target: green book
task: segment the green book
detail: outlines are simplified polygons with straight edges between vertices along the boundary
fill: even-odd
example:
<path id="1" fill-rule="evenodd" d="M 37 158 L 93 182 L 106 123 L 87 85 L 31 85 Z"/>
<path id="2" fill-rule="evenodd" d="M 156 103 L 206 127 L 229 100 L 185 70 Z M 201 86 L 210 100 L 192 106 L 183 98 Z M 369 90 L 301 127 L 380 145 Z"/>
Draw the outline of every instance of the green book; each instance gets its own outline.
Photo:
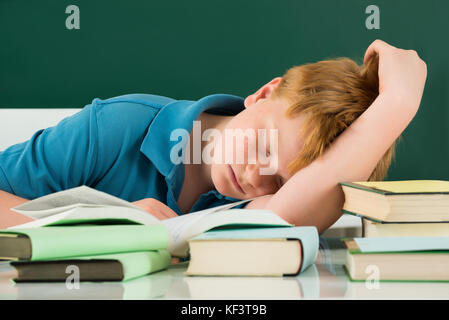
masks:
<path id="1" fill-rule="evenodd" d="M 230 276 L 272 276 L 295 275 L 302 272 L 314 263 L 318 253 L 319 245 L 319 236 L 316 228 L 311 226 L 305 227 L 283 227 L 224 230 L 210 231 L 196 237 L 189 241 L 190 253 L 190 260 L 186 275 Z"/>
<path id="2" fill-rule="evenodd" d="M 409 236 L 407 237 L 352 238 L 343 240 L 348 250 L 347 251 L 346 262 L 345 266 L 352 280 L 372 280 L 376 279 L 380 281 L 449 281 L 449 237 L 417 237 Z"/>
<path id="3" fill-rule="evenodd" d="M 160 250 L 121 253 L 104 255 L 85 256 L 73 257 L 65 259 L 53 259 L 37 261 L 15 261 L 10 263 L 17 270 L 17 275 L 12 281 L 19 282 L 48 281 L 66 281 L 70 282 L 81 281 L 125 281 L 159 271 L 167 268 L 170 264 L 171 257 L 169 253 L 166 249 L 158 249 Z"/>
<path id="4" fill-rule="evenodd" d="M 13 260 L 38 260 L 79 256 L 106 254 L 114 253 L 166 249 L 169 241 L 169 235 L 167 229 L 161 225 L 153 225 L 149 226 L 141 225 L 106 225 L 102 226 L 90 225 L 81 225 L 79 226 L 49 227 L 18 229 L 14 229 L 0 230 L 0 259 Z"/>

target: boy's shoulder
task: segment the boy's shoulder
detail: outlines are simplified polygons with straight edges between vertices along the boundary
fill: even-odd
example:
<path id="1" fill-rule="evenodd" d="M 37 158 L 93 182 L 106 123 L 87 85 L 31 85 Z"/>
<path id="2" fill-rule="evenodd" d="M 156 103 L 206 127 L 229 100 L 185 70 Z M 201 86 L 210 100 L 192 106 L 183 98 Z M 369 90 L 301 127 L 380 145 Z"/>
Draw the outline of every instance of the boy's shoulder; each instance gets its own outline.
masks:
<path id="1" fill-rule="evenodd" d="M 94 98 L 91 105 L 94 118 L 98 126 L 105 129 L 109 128 L 113 130 L 118 130 L 122 127 L 127 130 L 144 130 L 159 112 L 162 109 L 167 105 L 178 100 L 167 97 L 149 94 L 128 94 L 105 99 Z"/>
<path id="2" fill-rule="evenodd" d="M 160 108 L 172 102 L 178 101 L 175 99 L 164 96 L 151 94 L 137 93 L 133 93 L 135 94 L 130 94 L 122 95 L 110 98 L 104 100 L 100 99 L 95 99 L 96 103 L 101 105 L 114 104 L 120 104 L 120 103 L 124 104 L 128 103 L 129 104 L 133 104 L 149 106 L 156 108 Z"/>

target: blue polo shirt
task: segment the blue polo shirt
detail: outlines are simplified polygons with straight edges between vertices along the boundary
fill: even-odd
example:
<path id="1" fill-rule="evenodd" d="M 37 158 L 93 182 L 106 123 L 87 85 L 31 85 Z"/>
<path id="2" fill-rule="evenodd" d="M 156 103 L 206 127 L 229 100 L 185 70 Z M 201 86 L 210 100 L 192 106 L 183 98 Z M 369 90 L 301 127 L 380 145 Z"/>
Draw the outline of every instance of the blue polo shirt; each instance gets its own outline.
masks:
<path id="1" fill-rule="evenodd" d="M 83 185 L 91 187 L 129 201 L 134 201 L 146 198 L 155 198 L 166 204 L 176 212 L 182 214 L 177 204 L 178 199 L 184 180 L 184 163 L 174 164 L 170 159 L 170 149 L 180 141 L 171 141 L 170 136 L 173 130 L 181 128 L 191 132 L 194 122 L 202 112 L 224 115 L 235 115 L 244 109 L 243 98 L 225 94 L 213 94 L 196 101 L 171 99 L 167 97 L 147 94 L 129 94 L 104 100 L 96 99 L 77 113 L 60 121 L 56 126 L 37 131 L 28 141 L 11 146 L 0 153 L 0 189 L 27 199 L 33 199 L 51 193 Z M 234 198 L 223 196 L 214 189 L 200 196 L 191 209 L 191 212 L 232 202 L 239 201 Z"/>

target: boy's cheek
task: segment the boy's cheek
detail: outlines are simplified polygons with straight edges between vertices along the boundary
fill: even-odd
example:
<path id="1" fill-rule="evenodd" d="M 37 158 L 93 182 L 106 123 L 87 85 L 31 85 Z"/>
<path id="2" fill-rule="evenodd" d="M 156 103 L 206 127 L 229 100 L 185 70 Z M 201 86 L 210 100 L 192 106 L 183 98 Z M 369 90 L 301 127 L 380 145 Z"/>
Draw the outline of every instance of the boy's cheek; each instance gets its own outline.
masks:
<path id="1" fill-rule="evenodd" d="M 212 166 L 211 171 L 212 179 L 214 186 L 217 191 L 223 195 L 232 197 L 232 190 L 231 190 L 226 176 L 227 172 L 227 165 L 221 164 L 216 164 Z"/>

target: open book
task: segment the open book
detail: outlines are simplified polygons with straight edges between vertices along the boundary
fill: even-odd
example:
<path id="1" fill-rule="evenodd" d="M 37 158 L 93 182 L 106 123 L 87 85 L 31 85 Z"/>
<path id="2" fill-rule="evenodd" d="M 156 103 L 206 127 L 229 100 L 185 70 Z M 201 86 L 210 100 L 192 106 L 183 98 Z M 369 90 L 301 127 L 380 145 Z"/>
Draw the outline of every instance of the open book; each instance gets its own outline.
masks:
<path id="1" fill-rule="evenodd" d="M 58 192 L 35 199 L 11 209 L 11 210 L 37 220 L 23 224 L 11 227 L 11 229 L 30 228 L 49 226 L 87 224 L 137 224 L 150 225 L 161 224 L 165 226 L 171 236 L 168 249 L 172 256 L 185 257 L 188 252 L 188 240 L 211 229 L 221 226 L 236 225 L 261 226 L 293 226 L 269 210 L 243 209 L 231 208 L 254 199 L 248 199 L 179 216 L 161 221 L 139 207 L 129 202 L 100 191 L 84 186 Z"/>

